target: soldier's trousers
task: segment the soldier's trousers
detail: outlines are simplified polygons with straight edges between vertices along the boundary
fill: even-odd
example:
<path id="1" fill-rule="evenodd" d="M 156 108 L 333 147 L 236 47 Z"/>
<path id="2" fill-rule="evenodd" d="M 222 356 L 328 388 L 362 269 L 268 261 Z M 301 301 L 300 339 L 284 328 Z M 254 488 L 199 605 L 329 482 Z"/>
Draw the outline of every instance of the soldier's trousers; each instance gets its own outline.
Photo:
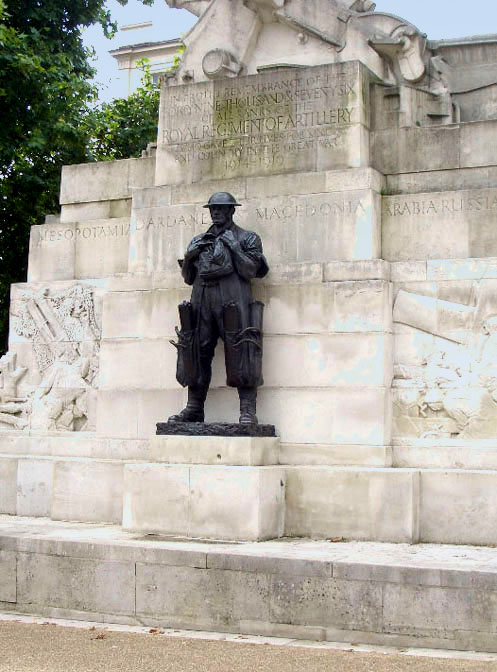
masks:
<path id="1" fill-rule="evenodd" d="M 202 384 L 203 387 L 208 388 L 211 380 L 212 370 L 212 361 L 214 357 L 216 345 L 220 337 L 224 343 L 225 337 L 223 319 L 223 302 L 220 289 L 219 284 L 204 285 L 201 304 L 193 304 L 196 316 L 199 342 L 200 365 Z"/>

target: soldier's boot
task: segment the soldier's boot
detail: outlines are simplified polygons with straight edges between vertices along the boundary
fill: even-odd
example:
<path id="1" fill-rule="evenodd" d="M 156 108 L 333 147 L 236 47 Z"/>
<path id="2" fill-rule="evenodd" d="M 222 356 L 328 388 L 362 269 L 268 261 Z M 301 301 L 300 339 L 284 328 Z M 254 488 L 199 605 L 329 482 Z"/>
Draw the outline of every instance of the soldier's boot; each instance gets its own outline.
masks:
<path id="1" fill-rule="evenodd" d="M 240 401 L 240 413 L 239 424 L 257 424 L 258 420 L 256 414 L 257 387 L 252 388 L 238 388 L 238 392 Z"/>
<path id="2" fill-rule="evenodd" d="M 207 387 L 188 387 L 188 399 L 186 407 L 177 414 L 170 416 L 168 422 L 204 422 L 204 405 L 207 394 Z"/>

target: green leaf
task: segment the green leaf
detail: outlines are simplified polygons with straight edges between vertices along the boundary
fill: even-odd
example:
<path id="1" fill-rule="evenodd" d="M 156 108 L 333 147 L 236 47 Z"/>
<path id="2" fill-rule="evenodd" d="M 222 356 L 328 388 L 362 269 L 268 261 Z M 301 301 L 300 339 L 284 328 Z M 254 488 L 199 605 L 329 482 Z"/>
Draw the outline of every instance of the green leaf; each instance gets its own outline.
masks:
<path id="1" fill-rule="evenodd" d="M 9 316 L 10 283 L 26 281 L 30 226 L 43 223 L 45 215 L 58 212 L 61 166 L 88 161 L 137 156 L 156 133 L 158 93 L 147 83 L 137 99 L 95 108 L 96 88 L 91 81 L 95 71 L 90 62 L 94 52 L 83 45 L 81 32 L 91 25 L 100 24 L 105 35 L 111 36 L 116 29 L 104 0 L 0 0 L 0 101 L 1 107 L 0 144 L 0 354 L 6 348 Z"/>

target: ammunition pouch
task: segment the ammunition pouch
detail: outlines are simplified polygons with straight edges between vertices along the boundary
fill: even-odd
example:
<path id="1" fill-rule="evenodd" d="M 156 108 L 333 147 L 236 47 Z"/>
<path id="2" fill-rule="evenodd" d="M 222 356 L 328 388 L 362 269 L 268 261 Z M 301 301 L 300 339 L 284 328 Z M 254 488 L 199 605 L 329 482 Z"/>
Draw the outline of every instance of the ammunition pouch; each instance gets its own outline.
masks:
<path id="1" fill-rule="evenodd" d="M 264 303 L 256 301 L 249 305 L 249 327 L 242 328 L 240 309 L 236 303 L 226 304 L 223 308 L 223 319 L 225 334 L 225 361 L 228 386 L 240 388 L 253 388 L 263 384 L 262 371 L 262 333 Z"/>
<path id="2" fill-rule="evenodd" d="M 195 317 L 193 307 L 190 302 L 183 302 L 178 308 L 180 317 L 181 329 L 175 328 L 178 340 L 177 342 L 170 340 L 170 342 L 177 350 L 177 361 L 176 378 L 179 384 L 186 387 L 198 386 L 202 384 L 202 374 L 200 364 L 200 357 L 198 331 L 195 325 Z"/>

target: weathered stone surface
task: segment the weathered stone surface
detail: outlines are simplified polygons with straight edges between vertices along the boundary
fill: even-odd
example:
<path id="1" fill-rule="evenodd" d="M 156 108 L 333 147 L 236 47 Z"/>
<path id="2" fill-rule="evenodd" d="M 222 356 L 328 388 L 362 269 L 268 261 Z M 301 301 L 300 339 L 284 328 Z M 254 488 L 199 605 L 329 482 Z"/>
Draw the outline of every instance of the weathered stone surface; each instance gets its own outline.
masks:
<path id="1" fill-rule="evenodd" d="M 188 298 L 188 289 L 184 284 L 180 274 L 177 270 L 175 274 L 178 286 L 170 286 L 168 290 L 158 289 L 151 291 L 152 287 L 146 288 L 150 291 L 144 291 L 129 286 L 128 281 L 124 285 L 121 277 L 116 283 L 115 290 L 105 295 L 104 302 L 102 333 L 104 339 L 133 339 L 174 337 L 174 325 L 178 323 L 178 304 Z M 133 314 L 133 320 L 122 320 L 124 314 Z"/>
<path id="2" fill-rule="evenodd" d="M 283 535 L 285 487 L 284 471 L 277 467 L 249 467 L 149 464 L 125 466 L 123 525 L 125 529 L 144 532 L 154 532 L 169 535 L 231 540 L 259 540 L 278 537 Z"/>
<path id="3" fill-rule="evenodd" d="M 483 259 L 462 259 L 430 260 L 426 261 L 427 273 L 426 279 L 433 281 L 442 281 L 481 280 L 497 279 L 497 259 L 494 257 L 486 257 Z M 456 287 L 453 283 L 451 287 Z"/>
<path id="4" fill-rule="evenodd" d="M 394 174 L 386 176 L 386 183 L 385 192 L 390 195 L 436 192 L 486 188 L 493 187 L 497 182 L 497 166 L 462 168 L 458 170 L 445 170 Z"/>
<path id="5" fill-rule="evenodd" d="M 491 484 L 495 481 L 495 472 L 464 471 L 456 470 L 447 471 L 439 470 L 428 470 L 421 472 L 420 481 L 421 494 L 420 505 L 420 541 L 459 544 L 497 544 L 496 524 L 497 496 Z"/>
<path id="6" fill-rule="evenodd" d="M 73 203 L 61 206 L 60 223 L 74 222 L 84 222 L 90 220 L 103 220 L 107 219 L 129 217 L 131 213 L 131 198 L 118 199 L 99 201 L 95 201 L 87 203 Z"/>
<path id="7" fill-rule="evenodd" d="M 493 166 L 497 163 L 494 145 L 489 140 L 495 131 L 496 120 L 489 120 L 475 124 L 463 124 L 432 128 L 399 128 L 373 132 L 372 137 L 373 145 L 372 150 L 374 168 L 385 174 L 410 173 Z"/>
<path id="8" fill-rule="evenodd" d="M 33 431 L 21 432 L 7 431 L 0 431 L 0 443 L 3 453 L 22 457 L 27 460 L 26 468 L 29 474 L 32 468 L 35 479 L 39 469 L 34 463 L 40 464 L 46 457 L 81 457 L 85 458 L 137 460 L 145 458 L 148 454 L 149 442 L 145 440 L 140 441 L 115 439 L 99 437 L 89 432 L 74 432 L 69 435 L 65 432 L 55 432 L 50 435 L 46 432 Z M 25 467 L 21 464 L 19 474 Z M 34 458 L 41 457 L 39 461 Z"/>
<path id="9" fill-rule="evenodd" d="M 392 289 L 389 283 L 383 280 L 369 279 L 343 280 L 348 274 L 355 276 L 369 271 L 357 269 L 356 264 L 361 266 L 361 262 L 354 262 L 348 272 L 348 264 L 336 263 L 339 268 L 325 269 L 328 278 L 323 283 L 323 266 L 319 264 L 299 264 L 275 267 L 264 281 L 255 283 L 254 294 L 266 304 L 264 319 L 264 331 L 265 335 L 324 334 L 331 336 L 334 332 L 390 332 L 392 328 Z M 129 286 L 127 278 L 115 283 L 115 291 L 107 292 L 103 298 L 102 334 L 104 341 L 103 347 L 110 349 L 106 357 L 113 357 L 113 349 L 120 346 L 133 348 L 133 339 L 168 339 L 174 337 L 174 326 L 178 324 L 178 304 L 188 297 L 188 290 L 174 286 L 167 289 L 160 287 L 142 291 Z M 133 320 L 123 320 L 122 314 L 133 314 Z M 150 342 L 148 348 L 162 347 Z M 170 276 L 163 281 L 172 284 Z M 174 349 L 168 344 L 168 348 L 174 355 Z M 126 375 L 114 370 L 115 375 Z M 181 276 L 177 272 L 177 278 L 182 282 Z M 128 356 L 138 356 L 136 351 Z M 162 361 L 155 364 L 161 368 Z M 130 345 L 126 346 L 125 340 L 130 341 Z M 167 352 L 159 355 L 165 357 Z"/>
<path id="10" fill-rule="evenodd" d="M 17 562 L 15 553 L 1 550 L 0 553 L 0 602 L 4 602 L 15 603 L 17 600 L 17 573 L 16 568 Z"/>
<path id="11" fill-rule="evenodd" d="M 345 466 L 392 467 L 392 446 L 342 445 L 318 444 L 302 444 L 282 443 L 279 450 L 279 462 L 283 465 L 312 465 Z M 410 464 L 404 466 L 414 466 Z"/>
<path id="12" fill-rule="evenodd" d="M 494 119 L 474 124 L 461 124 L 461 167 L 495 166 L 497 163 L 497 155 L 494 143 L 491 141 L 497 128 L 497 120 Z"/>
<path id="13" fill-rule="evenodd" d="M 414 194 L 383 197 L 382 203 L 383 249 L 384 257 L 391 261 L 407 261 L 414 260 L 467 258 L 496 256 L 497 248 L 493 234 L 497 217 L 497 189 L 485 189 Z"/>
<path id="14" fill-rule="evenodd" d="M 368 160 L 368 147 L 365 131 L 369 123 L 368 106 L 368 83 L 372 75 L 358 61 L 345 64 L 324 66 L 305 70 L 285 70 L 217 82 L 205 82 L 188 86 L 166 88 L 161 98 L 161 118 L 158 140 L 156 184 L 192 183 L 204 179 L 223 177 L 228 172 L 231 176 L 271 174 L 289 171 L 302 171 L 364 166 Z"/>
<path id="15" fill-rule="evenodd" d="M 149 456 L 151 460 L 173 464 L 190 464 L 248 466 L 266 466 L 278 463 L 280 443 L 279 438 L 268 438 L 244 436 L 236 436 L 232 437 L 215 435 L 202 436 L 195 434 L 188 436 L 183 434 L 166 436 L 167 435 L 157 436 L 150 440 Z M 162 425 L 171 423 L 159 423 Z"/>
<path id="16" fill-rule="evenodd" d="M 48 281 L 73 279 L 75 275 L 74 265 L 75 249 L 74 240 L 74 224 L 69 225 L 59 223 L 38 225 L 31 228 L 30 239 L 28 271 L 28 282 L 41 280 Z"/>
<path id="17" fill-rule="evenodd" d="M 0 512 L 4 514 L 16 515 L 17 511 L 17 478 L 18 460 L 14 458 L 0 456 Z"/>
<path id="18" fill-rule="evenodd" d="M 447 127 L 425 128 L 393 128 L 372 133 L 372 146 L 373 166 L 381 173 L 386 174 L 409 173 L 416 173 L 420 171 L 434 171 L 456 169 L 464 166 L 460 164 L 460 157 L 461 135 L 460 126 L 454 125 Z"/>
<path id="19" fill-rule="evenodd" d="M 359 387 L 391 384 L 392 374 L 391 362 L 392 338 L 390 334 L 382 334 L 376 329 L 368 333 L 368 326 L 377 327 L 376 319 L 380 320 L 385 316 L 378 314 L 383 307 L 383 298 L 390 299 L 373 293 L 369 294 L 378 305 L 372 305 L 373 312 L 363 320 L 358 314 L 346 316 L 336 307 L 336 321 L 349 318 L 350 322 L 340 325 L 346 333 L 282 335 L 267 334 L 264 339 L 263 375 L 266 386 L 281 389 L 309 387 L 321 388 L 335 386 Z M 143 391 L 151 389 L 173 389 L 177 386 L 176 377 L 176 352 L 167 338 L 155 339 L 106 339 L 102 344 L 101 357 L 102 363 L 100 381 L 102 390 L 117 389 L 121 391 L 138 387 Z M 226 378 L 223 347 L 220 343 L 216 353 L 212 383 L 213 388 L 226 386 Z M 365 302 L 367 297 L 350 297 L 353 303 Z M 312 318 L 314 309 L 310 306 L 303 317 Z M 328 320 L 331 316 L 315 314 L 316 319 Z M 281 315 L 285 310 L 285 306 L 279 305 L 276 309 Z M 301 362 L 301 368 L 294 368 L 295 361 Z M 239 413 L 225 419 L 232 420 L 238 417 Z M 122 367 L 122 361 L 130 362 L 127 367 Z M 269 328 L 277 328 L 272 319 Z M 289 320 L 291 313 L 283 316 Z M 168 415 L 173 415 L 174 407 Z M 225 420 L 220 417 L 212 420 Z"/>
<path id="20" fill-rule="evenodd" d="M 265 253 L 271 261 L 271 266 L 294 263 L 322 263 L 332 260 L 358 260 L 379 258 L 381 251 L 381 205 L 379 192 L 370 187 L 334 191 L 324 184 L 322 192 L 301 193 L 302 187 L 290 195 L 265 195 L 264 190 L 243 201 L 243 206 L 237 210 L 235 221 L 244 228 L 257 232 L 263 240 Z M 143 202 L 131 212 L 129 271 L 134 273 L 167 270 L 175 270 L 179 273 L 177 260 L 182 257 L 191 238 L 207 229 L 211 224 L 208 212 L 202 207 L 206 199 L 192 200 L 198 197 L 194 194 L 183 204 L 157 205 L 149 193 L 149 204 Z M 359 169 L 358 182 L 364 182 Z M 244 200 L 235 192 L 238 200 Z"/>
<path id="21" fill-rule="evenodd" d="M 40 281 L 95 278 L 104 278 L 128 271 L 128 255 L 130 227 L 129 216 L 109 219 L 95 219 L 79 222 L 68 222 L 35 226 L 31 228 L 29 269 L 28 280 L 31 282 Z"/>
<path id="22" fill-rule="evenodd" d="M 155 436 L 157 419 L 185 406 L 185 391 L 178 385 L 176 389 L 165 390 L 161 389 L 132 389 L 120 390 L 115 388 L 108 390 L 99 390 L 97 412 L 97 432 L 102 436 L 129 439 L 146 439 Z M 115 407 L 120 409 L 120 422 L 116 426 L 115 417 Z M 234 409 L 231 419 L 236 416 L 237 409 Z"/>
<path id="23" fill-rule="evenodd" d="M 157 435 L 179 435 L 192 436 L 247 437 L 272 437 L 276 435 L 274 425 L 246 424 L 214 423 L 178 422 L 167 422 L 163 423 L 157 423 Z"/>
<path id="24" fill-rule="evenodd" d="M 124 471 L 123 516 L 122 521 L 124 529 L 138 530 L 145 533 L 160 532 L 171 535 L 188 536 L 189 526 L 189 504 L 190 500 L 189 477 L 189 469 L 183 466 L 156 464 L 127 465 Z"/>
<path id="25" fill-rule="evenodd" d="M 22 605 L 35 605 L 55 607 L 82 611 L 123 614 L 130 614 L 134 613 L 135 595 L 134 587 L 135 579 L 135 563 L 126 563 L 31 553 L 17 553 L 18 571 L 17 602 L 22 609 Z"/>
<path id="26" fill-rule="evenodd" d="M 92 522 L 100 522 L 119 523 L 122 519 L 123 468 L 123 464 L 117 461 L 102 461 L 83 459 L 73 460 L 57 460 L 54 465 L 52 502 L 51 517 L 56 520 L 76 520 Z"/>
<path id="27" fill-rule="evenodd" d="M 52 489 L 54 464 L 53 460 L 47 459 L 20 459 L 18 464 L 17 485 L 17 515 L 24 516 L 45 516 L 50 517 L 51 513 Z"/>
<path id="28" fill-rule="evenodd" d="M 1 546 L 10 550 L 0 552 L 0 598 L 12 602 L 16 611 L 112 622 L 125 616 L 141 624 L 183 627 L 274 635 L 324 637 L 336 641 L 423 645 L 439 647 L 496 650 L 496 613 L 497 560 L 495 548 L 457 547 L 423 544 L 415 547 L 403 544 L 349 543 L 302 540 L 231 544 L 202 543 L 156 538 L 142 538 L 111 525 L 101 526 L 3 517 L 0 521 Z M 16 586 L 15 563 L 18 577 Z"/>
<path id="29" fill-rule="evenodd" d="M 390 441 L 390 394 L 384 388 L 364 387 L 349 388 L 344 386 L 335 388 L 316 388 L 284 389 L 263 387 L 258 395 L 258 418 L 261 423 L 273 421 L 283 442 L 290 443 L 328 443 L 348 445 L 384 445 Z M 218 420 L 228 421 L 238 414 L 237 404 L 238 400 L 232 389 L 211 389 L 206 403 L 207 421 Z"/>
<path id="30" fill-rule="evenodd" d="M 312 577 L 294 577 L 291 583 L 279 576 L 271 576 L 271 621 L 300 625 L 322 625 L 331 626 L 339 624 L 352 630 L 376 630 L 381 627 L 382 611 L 382 593 L 380 585 L 364 582 L 347 582 L 332 578 L 327 579 Z M 360 609 L 351 609 L 352 604 L 362 605 Z M 295 604 L 299 604 L 301 608 L 295 609 Z"/>
<path id="31" fill-rule="evenodd" d="M 263 368 L 265 385 L 282 389 L 301 388 L 305 381 L 305 386 L 320 388 L 332 386 L 362 387 L 369 386 L 389 386 L 392 378 L 391 360 L 392 346 L 392 338 L 389 334 L 367 333 L 346 333 L 339 334 L 304 336 L 266 336 L 264 343 L 265 364 Z M 297 368 L 293 365 L 296 361 L 301 365 Z M 302 370 L 306 372 L 303 380 Z"/>
<path id="32" fill-rule="evenodd" d="M 418 541 L 418 523 L 417 506 L 419 489 L 418 474 L 413 471 L 378 469 L 364 470 L 349 468 L 311 467 L 287 467 L 287 504 L 285 534 L 289 536 L 309 536 L 329 538 L 340 537 L 414 543 Z"/>
<path id="33" fill-rule="evenodd" d="M 497 471 L 497 452 L 494 439 L 487 440 L 465 441 L 455 439 L 442 443 L 441 439 L 417 439 L 406 438 L 394 440 L 392 450 L 393 467 L 410 468 L 415 467 L 425 469 L 459 469 L 484 470 Z"/>
<path id="34" fill-rule="evenodd" d="M 427 261 L 408 261 L 406 262 L 398 262 L 390 264 L 391 272 L 391 278 L 392 282 L 423 282 L 427 280 Z"/>
<path id="35" fill-rule="evenodd" d="M 152 616 L 165 620 L 182 618 L 192 623 L 198 622 L 222 629 L 228 625 L 235 625 L 241 618 L 251 618 L 255 620 L 269 620 L 269 607 L 267 599 L 269 591 L 269 579 L 263 574 L 250 574 L 212 569 L 204 570 L 181 567 L 169 567 L 137 564 L 137 613 L 145 617 Z"/>
<path id="36" fill-rule="evenodd" d="M 62 172 L 60 203 L 64 205 L 68 204 L 86 202 L 104 201 L 115 199 L 130 198 L 132 188 L 141 188 L 153 185 L 154 159 L 148 158 L 146 159 L 127 159 L 119 161 L 103 162 L 64 166 Z"/>
<path id="37" fill-rule="evenodd" d="M 384 595 L 384 616 L 386 628 L 392 632 L 437 637 L 443 636 L 448 630 L 474 630 L 495 633 L 497 613 L 497 592 L 485 590 L 474 590 L 432 587 L 424 587 L 395 584 L 386 584 Z"/>
<path id="38" fill-rule="evenodd" d="M 337 261 L 335 262 L 329 262 L 324 265 L 324 282 L 349 281 L 378 280 L 390 281 L 390 264 L 381 259 L 350 262 Z"/>

